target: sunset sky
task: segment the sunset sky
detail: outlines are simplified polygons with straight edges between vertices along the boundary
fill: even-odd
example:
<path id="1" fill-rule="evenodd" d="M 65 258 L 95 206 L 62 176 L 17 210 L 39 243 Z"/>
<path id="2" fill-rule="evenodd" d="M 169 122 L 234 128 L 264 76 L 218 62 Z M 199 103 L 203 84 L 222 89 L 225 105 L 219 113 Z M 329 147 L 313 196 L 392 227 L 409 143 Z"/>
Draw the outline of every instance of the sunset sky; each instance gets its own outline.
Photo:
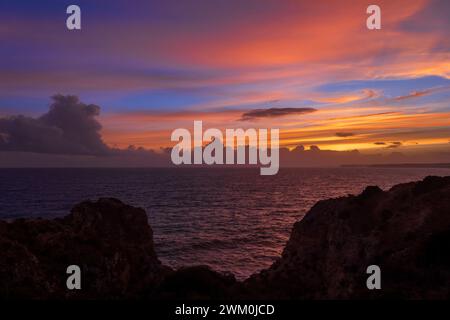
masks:
<path id="1" fill-rule="evenodd" d="M 340 151 L 357 149 L 363 152 L 409 152 L 450 151 L 450 1 L 443 0 L 351 1 L 210 0 L 198 1 L 13 1 L 3 0 L 0 4 L 0 117 L 6 119 L 20 114 L 33 119 L 47 113 L 53 94 L 76 95 L 84 103 L 100 106 L 101 137 L 108 147 L 126 148 L 130 145 L 154 149 L 173 146 L 169 134 L 176 128 L 192 128 L 193 120 L 203 120 L 205 127 L 228 128 L 281 128 L 281 146 L 315 145 L 323 149 Z M 70 31 L 65 28 L 66 6 L 78 3 L 82 13 L 82 31 Z M 366 29 L 366 9 L 369 4 L 378 4 L 382 11 L 382 30 Z M 0 135 L 5 142 L 14 132 L 10 121 L 0 125 Z M 285 108 L 282 116 L 274 108 Z M 17 148 L 9 148 L 15 151 L 30 151 Z"/>

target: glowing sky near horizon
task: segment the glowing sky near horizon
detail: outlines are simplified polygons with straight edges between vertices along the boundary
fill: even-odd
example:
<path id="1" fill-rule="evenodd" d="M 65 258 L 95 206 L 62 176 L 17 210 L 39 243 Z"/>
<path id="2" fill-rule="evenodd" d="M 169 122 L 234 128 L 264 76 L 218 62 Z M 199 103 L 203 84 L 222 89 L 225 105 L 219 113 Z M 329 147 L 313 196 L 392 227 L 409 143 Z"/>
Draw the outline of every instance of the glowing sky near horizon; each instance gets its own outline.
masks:
<path id="1" fill-rule="evenodd" d="M 269 1 L 265 0 L 131 1 L 7 1 L 0 2 L 0 116 L 19 114 L 35 116 L 47 111 L 50 96 L 56 93 L 77 95 L 84 102 L 101 106 L 102 137 L 109 145 L 123 148 L 132 145 L 154 148 L 171 146 L 170 131 L 180 127 L 192 128 L 193 120 L 203 120 L 205 127 L 269 127 L 281 129 L 281 146 L 316 145 L 323 149 L 342 150 L 449 150 L 450 143 L 450 2 L 445 0 L 418 0 L 374 1 L 382 8 L 382 30 L 370 31 L 365 27 L 367 1 Z M 253 110 L 270 108 L 311 108 L 315 111 L 278 117 L 259 117 L 244 119 L 242 115 Z M 65 7 L 76 2 L 82 9 L 82 31 L 68 31 L 65 27 Z"/>

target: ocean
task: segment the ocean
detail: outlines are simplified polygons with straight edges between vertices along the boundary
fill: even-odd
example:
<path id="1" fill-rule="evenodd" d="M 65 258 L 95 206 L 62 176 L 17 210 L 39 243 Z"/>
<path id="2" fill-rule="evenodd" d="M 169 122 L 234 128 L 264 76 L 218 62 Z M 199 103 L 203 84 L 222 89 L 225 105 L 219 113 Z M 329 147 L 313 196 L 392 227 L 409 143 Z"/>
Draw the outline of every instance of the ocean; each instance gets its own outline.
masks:
<path id="1" fill-rule="evenodd" d="M 217 271 L 234 273 L 238 279 L 244 279 L 253 273 L 269 266 L 280 254 L 289 236 L 293 223 L 301 219 L 310 207 L 319 200 L 359 193 L 368 185 L 377 185 L 386 190 L 395 184 L 423 179 L 427 175 L 450 176 L 450 169 L 424 168 L 356 168 L 282 168 L 276 176 L 260 176 L 259 169 L 241 168 L 183 168 L 147 169 L 0 169 L 0 218 L 39 217 L 52 218 L 66 215 L 75 204 L 87 199 L 96 199 L 100 197 L 115 197 L 128 204 L 145 208 L 154 233 L 155 247 L 161 262 L 175 268 L 192 265 L 208 265 Z"/>

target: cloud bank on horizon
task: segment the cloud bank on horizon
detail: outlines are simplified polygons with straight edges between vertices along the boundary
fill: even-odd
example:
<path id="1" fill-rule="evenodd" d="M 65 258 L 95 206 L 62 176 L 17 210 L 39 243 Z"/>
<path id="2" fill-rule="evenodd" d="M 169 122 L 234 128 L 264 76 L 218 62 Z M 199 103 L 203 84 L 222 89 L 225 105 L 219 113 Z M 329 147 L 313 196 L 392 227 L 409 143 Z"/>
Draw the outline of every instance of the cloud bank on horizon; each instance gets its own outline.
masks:
<path id="1" fill-rule="evenodd" d="M 53 95 L 49 111 L 36 118 L 20 115 L 0 118 L 0 167 L 150 167 L 164 167 L 171 166 L 170 155 L 171 148 L 162 148 L 158 151 L 130 145 L 124 149 L 112 147 L 104 143 L 101 133 L 101 125 L 97 119 L 100 113 L 100 106 L 82 103 L 77 96 Z M 302 145 L 297 145 L 292 149 L 280 146 L 280 165 L 290 167 L 383 164 L 388 164 L 418 162 L 426 163 L 437 162 L 450 162 L 450 152 L 438 152 L 434 151 L 420 154 L 406 155 L 400 152 L 363 154 L 356 150 L 340 151 L 322 150 L 316 145 L 310 145 L 308 150 Z M 268 113 L 260 114 L 260 110 L 254 110 L 259 117 L 278 117 L 290 112 L 297 114 L 314 112 L 314 110 L 297 110 L 293 109 L 274 114 Z M 374 145 L 383 145 L 387 149 L 400 148 L 404 144 L 398 140 L 392 142 L 375 142 Z M 334 135 L 342 138 L 353 137 L 355 133 L 343 132 L 338 132 Z M 241 117 L 247 117 L 245 112 Z"/>
<path id="2" fill-rule="evenodd" d="M 82 11 L 82 31 L 74 32 L 65 29 L 65 3 L 45 1 L 3 1 L 0 5 L 0 39 L 3 48 L 0 52 L 0 141 L 1 151 L 60 154 L 99 155 L 118 149 L 129 150 L 129 145 L 155 150 L 171 146 L 170 133 L 175 128 L 192 126 L 193 120 L 202 120 L 209 127 L 276 127 L 281 129 L 281 145 L 291 149 L 303 145 L 338 151 L 358 150 L 369 153 L 400 151 L 418 154 L 450 151 L 450 24 L 450 2 L 443 0 L 416 0 L 376 1 L 382 9 L 382 30 L 370 31 L 365 28 L 365 1 L 194 1 L 136 1 L 131 5 L 125 1 L 108 1 L 108 8 L 91 1 L 78 1 Z M 76 95 L 83 101 L 102 106 L 102 114 L 98 115 L 98 107 L 76 101 L 62 114 L 47 110 L 48 98 L 57 92 Z"/>

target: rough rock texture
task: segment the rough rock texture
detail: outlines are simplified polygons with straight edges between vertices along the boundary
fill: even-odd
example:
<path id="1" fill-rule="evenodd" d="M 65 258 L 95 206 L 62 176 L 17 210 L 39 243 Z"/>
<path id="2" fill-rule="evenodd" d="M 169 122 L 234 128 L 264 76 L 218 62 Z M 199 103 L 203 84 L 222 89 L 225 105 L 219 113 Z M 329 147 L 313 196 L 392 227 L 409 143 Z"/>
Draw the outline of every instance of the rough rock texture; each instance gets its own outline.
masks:
<path id="1" fill-rule="evenodd" d="M 247 280 L 245 284 L 253 292 L 252 296 L 277 298 L 314 299 L 384 298 L 389 299 L 450 299 L 450 177 L 428 177 L 420 182 L 397 185 L 386 193 L 377 187 L 367 187 L 361 195 L 321 201 L 309 211 L 302 221 L 297 222 L 281 258 L 268 269 L 263 271 Z M 374 263 L 381 268 L 382 289 L 370 291 L 366 286 L 366 267 Z"/>
<path id="2" fill-rule="evenodd" d="M 266 298 L 283 299 L 315 299 L 418 298 L 439 299 L 450 299 L 450 178 L 429 177 L 420 182 L 398 185 L 385 192 L 376 187 L 369 187 L 360 195 L 320 201 L 307 214 L 304 219 L 296 223 L 282 256 L 268 269 L 256 274 L 242 283 L 236 281 L 233 275 L 218 274 L 205 266 L 184 268 L 174 271 L 160 264 L 154 251 L 152 233 L 144 210 L 126 205 L 116 199 L 101 199 L 97 202 L 84 202 L 76 206 L 68 216 L 62 219 L 48 220 L 19 219 L 13 222 L 0 221 L 0 298 L 63 298 L 70 299 L 89 298 L 214 299 Z M 66 267 L 70 264 L 81 265 L 83 273 L 82 291 L 70 291 L 66 289 Z M 366 285 L 366 267 L 373 264 L 380 266 L 382 274 L 382 290 L 367 290 Z"/>
<path id="3" fill-rule="evenodd" d="M 11 298 L 107 298 L 139 296 L 143 291 L 156 286 L 169 270 L 160 264 L 154 251 L 151 227 L 147 224 L 147 217 L 144 210 L 126 205 L 116 199 L 101 199 L 97 202 L 84 202 L 74 207 L 69 215 L 62 219 L 48 220 L 19 219 L 9 223 L 0 220 L 0 296 Z M 66 267 L 73 264 L 82 268 L 82 290 L 70 291 L 66 289 Z"/>
<path id="4" fill-rule="evenodd" d="M 242 295 L 242 289 L 241 284 L 236 281 L 234 275 L 230 274 L 224 274 L 213 271 L 207 266 L 194 266 L 182 268 L 174 272 L 168 274 L 162 283 L 154 290 L 152 295 L 148 296 L 149 298 L 158 299 L 181 300 L 218 300 L 235 299 Z"/>

